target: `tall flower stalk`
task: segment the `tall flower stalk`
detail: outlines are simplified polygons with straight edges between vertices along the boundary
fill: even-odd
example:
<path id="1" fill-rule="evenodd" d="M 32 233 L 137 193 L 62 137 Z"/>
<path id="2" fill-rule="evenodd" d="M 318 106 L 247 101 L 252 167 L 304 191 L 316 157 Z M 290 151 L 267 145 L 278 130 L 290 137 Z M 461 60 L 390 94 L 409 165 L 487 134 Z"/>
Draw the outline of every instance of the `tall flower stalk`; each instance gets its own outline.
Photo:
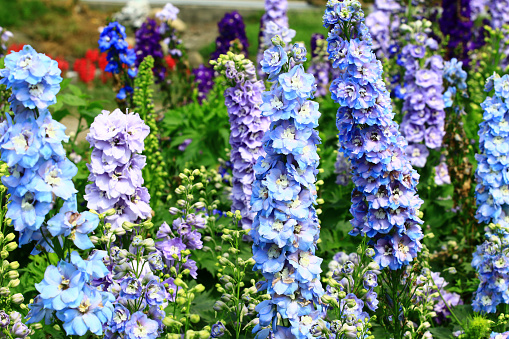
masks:
<path id="1" fill-rule="evenodd" d="M 307 338 L 315 321 L 324 316 L 320 298 L 324 292 L 320 282 L 321 258 L 315 256 L 316 244 L 319 237 L 319 223 L 314 205 L 316 201 L 316 178 L 319 159 L 316 149 L 320 141 L 316 129 L 320 115 L 317 103 L 310 100 L 315 87 L 313 75 L 305 73 L 302 63 L 306 52 L 298 44 L 287 55 L 282 39 L 277 35 L 273 40 L 274 46 L 265 51 L 261 65 L 272 85 L 271 90 L 264 93 L 262 109 L 263 115 L 271 118 L 271 125 L 263 140 L 266 156 L 259 158 L 255 168 L 256 179 L 254 183 L 251 204 L 252 211 L 257 213 L 252 227 L 254 269 L 261 271 L 265 279 L 261 284 L 261 290 L 265 290 L 271 295 L 271 299 L 261 302 L 256 308 L 259 315 L 259 323 L 252 331 L 264 338 L 272 332 L 277 336 L 292 336 L 298 338 Z"/>
<path id="2" fill-rule="evenodd" d="M 87 165 L 90 171 L 89 182 L 85 189 L 86 193 L 87 207 L 101 213 L 114 209 L 114 213 L 106 217 L 106 222 L 111 224 L 111 230 L 120 229 L 125 221 L 132 223 L 149 218 L 151 214 L 151 209 L 149 205 L 150 197 L 148 190 L 143 185 L 142 170 L 146 162 L 146 157 L 141 154 L 144 148 L 144 140 L 149 133 L 149 129 L 137 113 L 123 114 L 119 108 L 112 112 L 104 111 L 96 117 L 90 128 L 87 140 L 94 149 L 91 154 L 91 162 Z"/>
<path id="3" fill-rule="evenodd" d="M 481 106 L 484 110 L 483 116 L 484 120 L 480 123 L 479 136 L 480 153 L 476 155 L 478 166 L 476 172 L 477 185 L 476 190 L 476 198 L 477 208 L 476 219 L 481 223 L 489 224 L 485 242 L 477 248 L 471 265 L 479 272 L 480 283 L 472 303 L 474 310 L 478 312 L 495 313 L 500 303 L 508 303 L 509 299 L 507 288 L 503 287 L 509 269 L 507 253 L 509 233 L 509 179 L 506 174 L 509 167 L 506 159 L 509 152 L 506 141 L 509 136 L 509 122 L 506 103 L 509 99 L 509 75 L 500 76 L 496 73 L 487 80 L 486 91 L 490 92 L 494 90 L 494 95 L 487 98 Z"/>
<path id="4" fill-rule="evenodd" d="M 255 179 L 255 174 L 253 168 L 259 157 L 265 155 L 262 145 L 262 140 L 270 125 L 269 117 L 263 116 L 260 107 L 263 103 L 262 94 L 265 88 L 263 82 L 257 80 L 255 67 L 253 63 L 242 55 L 237 55 L 229 52 L 220 56 L 215 64 L 214 69 L 225 76 L 230 87 L 226 89 L 224 93 L 226 106 L 228 110 L 231 131 L 230 138 L 231 151 L 230 160 L 233 169 L 232 212 L 240 211 L 242 217 L 241 224 L 243 229 L 247 230 L 251 229 L 254 217 L 254 213 L 250 210 L 250 204 L 252 192 L 252 184 Z"/>
<path id="5" fill-rule="evenodd" d="M 364 23 L 364 16 L 359 1 L 353 0 L 328 5 L 324 17 L 324 26 L 330 30 L 328 40 L 330 55 L 334 67 L 345 71 L 331 84 L 331 96 L 340 106 L 337 117 L 337 124 L 342 151 L 350 160 L 352 167 L 353 181 L 356 187 L 352 193 L 352 206 L 350 210 L 353 216 L 351 235 L 367 235 L 375 245 L 375 252 L 374 260 L 383 268 L 388 267 L 392 270 L 400 269 L 410 263 L 421 249 L 420 241 L 423 237 L 420 224 L 419 209 L 422 203 L 415 190 L 419 176 L 412 168 L 405 154 L 406 141 L 399 132 L 397 123 L 393 121 L 393 114 L 389 96 L 382 78 L 382 65 L 371 50 L 370 35 Z"/>

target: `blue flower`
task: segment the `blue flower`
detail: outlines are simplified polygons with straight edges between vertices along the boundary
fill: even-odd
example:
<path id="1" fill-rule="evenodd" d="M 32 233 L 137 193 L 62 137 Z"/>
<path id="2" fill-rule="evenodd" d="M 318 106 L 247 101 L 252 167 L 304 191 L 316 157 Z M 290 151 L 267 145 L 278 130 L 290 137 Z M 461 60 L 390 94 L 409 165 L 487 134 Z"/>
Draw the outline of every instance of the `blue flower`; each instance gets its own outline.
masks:
<path id="1" fill-rule="evenodd" d="M 13 167 L 16 163 L 25 168 L 31 168 L 35 166 L 40 156 L 40 149 L 42 145 L 41 139 L 37 133 L 38 127 L 33 119 L 29 119 L 22 123 L 17 123 L 11 126 L 8 130 L 6 139 L 2 145 L 2 149 L 3 149 L 1 157 L 2 161 L 6 162 L 9 167 Z"/>
<path id="2" fill-rule="evenodd" d="M 328 49 L 334 68 L 344 69 L 332 83 L 330 90 L 332 99 L 340 105 L 337 116 L 337 125 L 339 133 L 340 150 L 351 164 L 352 179 L 356 187 L 352 194 L 352 206 L 350 210 L 353 216 L 351 235 L 366 235 L 371 238 L 375 251 L 375 261 L 383 268 L 399 269 L 414 259 L 421 248 L 422 235 L 419 225 L 422 221 L 417 217 L 419 208 L 423 201 L 417 197 L 416 188 L 418 175 L 411 167 L 405 153 L 406 142 L 398 130 L 398 126 L 393 120 L 393 115 L 389 94 L 382 79 L 382 66 L 371 50 L 371 37 L 363 21 L 364 14 L 358 1 L 329 4 L 324 17 L 324 26 L 329 28 Z M 417 111 L 417 105 L 424 109 L 426 104 L 440 106 L 435 98 L 426 101 L 424 95 L 417 91 L 412 91 L 413 108 Z M 424 50 L 418 46 L 406 46 L 400 62 L 406 62 L 421 55 Z M 415 162 L 421 164 L 425 154 L 419 147 L 424 145 L 418 144 L 412 148 L 407 148 L 406 153 L 414 156 Z M 412 238 L 402 237 L 406 230 L 405 225 L 412 225 Z M 387 187 L 405 187 L 405 195 L 399 190 L 388 190 Z M 421 83 L 427 85 L 432 81 L 423 76 Z M 359 76 L 358 69 L 367 71 L 368 76 Z M 421 128 L 408 128 L 408 130 L 420 132 Z M 333 20 L 328 13 L 336 13 Z M 399 176 L 390 176 L 395 171 Z M 434 129 L 431 134 L 437 134 Z"/>
<path id="3" fill-rule="evenodd" d="M 59 213 L 49 220 L 47 224 L 48 225 L 48 229 L 52 236 L 56 237 L 62 235 L 73 241 L 78 248 L 83 250 L 95 247 L 88 237 L 88 234 L 95 230 L 99 224 L 99 217 L 95 214 L 88 212 L 79 213 L 75 211 L 62 208 Z"/>
<path id="4" fill-rule="evenodd" d="M 146 286 L 146 300 L 149 305 L 161 305 L 165 299 L 166 295 L 164 286 L 158 282 L 160 281 L 154 279 L 149 282 Z"/>
<path id="5" fill-rule="evenodd" d="M 142 290 L 143 289 L 141 284 L 139 280 L 135 278 L 131 277 L 130 278 L 124 279 L 121 283 L 121 287 L 120 296 L 126 299 L 130 300 L 137 299 L 141 296 Z"/>
<path id="6" fill-rule="evenodd" d="M 158 329 L 159 325 L 156 321 L 148 318 L 147 315 L 140 311 L 133 313 L 130 320 L 125 324 L 125 334 L 128 339 L 153 339 L 157 338 L 159 334 Z"/>
<path id="7" fill-rule="evenodd" d="M 312 74 L 307 74 L 304 69 L 302 65 L 297 65 L 291 69 L 288 73 L 284 73 L 279 76 L 278 80 L 284 92 L 284 97 L 288 100 L 292 100 L 298 98 L 302 98 L 302 99 L 310 97 L 311 93 L 314 88 L 314 78 Z"/>
<path id="8" fill-rule="evenodd" d="M 282 46 L 274 46 L 264 51 L 263 58 L 260 63 L 263 72 L 267 73 L 269 80 L 275 79 L 279 74 L 282 68 L 288 61 L 287 53 L 284 50 Z"/>
<path id="9" fill-rule="evenodd" d="M 85 275 L 73 265 L 61 260 L 57 267 L 52 265 L 48 266 L 44 274 L 44 278 L 40 283 L 36 283 L 35 286 L 39 292 L 42 299 L 49 304 L 55 310 L 61 310 L 67 308 L 73 308 L 78 307 L 82 299 L 83 293 L 83 288 L 85 284 Z"/>
<path id="10" fill-rule="evenodd" d="M 112 332 L 118 332 L 120 333 L 124 331 L 126 322 L 128 321 L 130 317 L 130 313 L 128 309 L 122 305 L 120 304 L 116 304 L 113 313 L 110 323 L 108 324 Z"/>
<path id="11" fill-rule="evenodd" d="M 76 335 L 83 336 L 89 331 L 94 334 L 99 335 L 103 335 L 103 325 L 107 324 L 112 319 L 113 313 L 113 307 L 112 303 L 115 299 L 111 293 L 107 292 L 101 292 L 87 285 L 83 290 L 81 301 L 77 306 L 61 310 L 56 313 L 57 318 L 63 321 L 63 327 L 67 335 Z"/>

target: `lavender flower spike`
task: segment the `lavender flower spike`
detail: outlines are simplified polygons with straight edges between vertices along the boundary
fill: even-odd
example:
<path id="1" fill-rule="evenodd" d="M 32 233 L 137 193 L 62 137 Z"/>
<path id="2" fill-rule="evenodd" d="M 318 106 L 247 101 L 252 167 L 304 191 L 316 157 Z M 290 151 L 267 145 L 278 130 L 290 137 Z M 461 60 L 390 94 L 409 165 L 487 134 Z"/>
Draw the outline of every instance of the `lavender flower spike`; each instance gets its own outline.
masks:
<path id="1" fill-rule="evenodd" d="M 269 118 L 261 115 L 260 106 L 262 102 L 262 93 L 265 88 L 263 82 L 256 79 L 256 71 L 253 63 L 242 55 L 237 55 L 230 53 L 221 55 L 215 63 L 215 70 L 224 74 L 231 87 L 226 89 L 224 93 L 226 106 L 228 110 L 231 129 L 230 139 L 231 151 L 230 159 L 233 169 L 232 211 L 239 210 L 242 216 L 242 228 L 251 229 L 254 215 L 249 206 L 252 193 L 252 184 L 255 179 L 253 168 L 259 157 L 265 155 L 262 145 L 262 138 L 269 128 L 270 122 Z"/>
<path id="2" fill-rule="evenodd" d="M 91 154 L 91 163 L 86 165 L 90 172 L 89 179 L 92 183 L 87 185 L 85 189 L 86 193 L 85 198 L 88 202 L 87 207 L 101 213 L 113 208 L 117 213 L 106 217 L 106 221 L 112 224 L 112 230 L 122 227 L 124 222 L 135 222 L 139 220 L 150 218 L 151 210 L 149 204 L 150 196 L 147 189 L 143 185 L 142 169 L 145 165 L 145 156 L 141 155 L 144 148 L 144 139 L 149 135 L 149 128 L 143 121 L 137 113 L 124 114 L 117 108 L 114 112 L 104 111 L 96 117 L 86 138 L 93 150 Z"/>
<path id="3" fill-rule="evenodd" d="M 352 206 L 350 210 L 353 216 L 351 235 L 366 235 L 371 238 L 375 248 L 375 261 L 383 268 L 388 267 L 393 270 L 399 269 L 408 264 L 416 257 L 422 246 L 420 242 L 423 236 L 420 225 L 419 208 L 422 202 L 415 191 L 419 176 L 409 163 L 405 153 L 406 142 L 398 130 L 398 125 L 394 120 L 389 94 L 382 79 L 383 68 L 372 51 L 371 37 L 365 24 L 360 2 L 356 0 L 349 0 L 328 5 L 324 17 L 324 26 L 329 29 L 328 44 L 333 67 L 349 71 L 341 73 L 332 83 L 330 90 L 332 99 L 340 105 L 337 117 L 337 125 L 339 132 L 340 150 L 351 161 L 353 181 L 356 187 L 352 193 Z"/>

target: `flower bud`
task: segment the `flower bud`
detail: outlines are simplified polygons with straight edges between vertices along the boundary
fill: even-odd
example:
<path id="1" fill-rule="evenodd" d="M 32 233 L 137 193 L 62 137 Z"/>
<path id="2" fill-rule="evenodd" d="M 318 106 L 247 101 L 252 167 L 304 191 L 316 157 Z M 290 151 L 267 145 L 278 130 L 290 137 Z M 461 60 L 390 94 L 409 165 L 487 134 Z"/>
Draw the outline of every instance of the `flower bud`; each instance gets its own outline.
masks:
<path id="1" fill-rule="evenodd" d="M 193 323 L 198 323 L 200 320 L 200 316 L 197 314 L 191 314 L 190 317 L 190 321 Z"/>
<path id="2" fill-rule="evenodd" d="M 12 242 L 8 243 L 5 247 L 5 251 L 6 249 L 9 253 L 10 252 L 16 249 L 17 247 L 17 243 L 15 242 Z"/>
<path id="3" fill-rule="evenodd" d="M 7 272 L 7 277 L 12 280 L 13 279 L 15 279 L 19 277 L 19 273 L 15 270 L 14 270 Z"/>
<path id="4" fill-rule="evenodd" d="M 103 213 L 104 216 L 111 216 L 115 215 L 117 211 L 115 210 L 117 209 L 112 208 Z"/>
<path id="5" fill-rule="evenodd" d="M 15 240 L 15 234 L 13 233 L 9 233 L 5 238 L 5 242 L 9 242 L 13 240 L 14 238 Z"/>
<path id="6" fill-rule="evenodd" d="M 11 300 L 13 303 L 17 304 L 21 304 L 24 300 L 24 296 L 20 293 L 15 293 L 17 294 L 12 295 Z"/>
<path id="7" fill-rule="evenodd" d="M 14 288 L 18 286 L 20 284 L 20 280 L 18 279 L 14 279 L 9 281 L 8 286 L 10 288 Z"/>

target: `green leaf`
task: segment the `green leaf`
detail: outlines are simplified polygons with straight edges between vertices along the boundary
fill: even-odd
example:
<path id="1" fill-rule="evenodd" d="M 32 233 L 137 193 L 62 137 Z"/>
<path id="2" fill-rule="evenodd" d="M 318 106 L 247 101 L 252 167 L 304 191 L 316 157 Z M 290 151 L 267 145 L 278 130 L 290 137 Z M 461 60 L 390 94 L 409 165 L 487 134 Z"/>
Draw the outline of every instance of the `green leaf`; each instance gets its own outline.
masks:
<path id="1" fill-rule="evenodd" d="M 447 339 L 451 338 L 452 334 L 452 332 L 450 329 L 441 327 L 438 327 L 434 328 L 429 328 L 429 331 L 433 334 L 434 338 L 439 339 Z"/>
<path id="2" fill-rule="evenodd" d="M 69 93 L 65 93 L 67 94 L 62 94 L 61 98 L 65 104 L 72 106 L 86 106 L 87 104 L 86 100 L 83 99 L 77 96 L 73 95 Z"/>

